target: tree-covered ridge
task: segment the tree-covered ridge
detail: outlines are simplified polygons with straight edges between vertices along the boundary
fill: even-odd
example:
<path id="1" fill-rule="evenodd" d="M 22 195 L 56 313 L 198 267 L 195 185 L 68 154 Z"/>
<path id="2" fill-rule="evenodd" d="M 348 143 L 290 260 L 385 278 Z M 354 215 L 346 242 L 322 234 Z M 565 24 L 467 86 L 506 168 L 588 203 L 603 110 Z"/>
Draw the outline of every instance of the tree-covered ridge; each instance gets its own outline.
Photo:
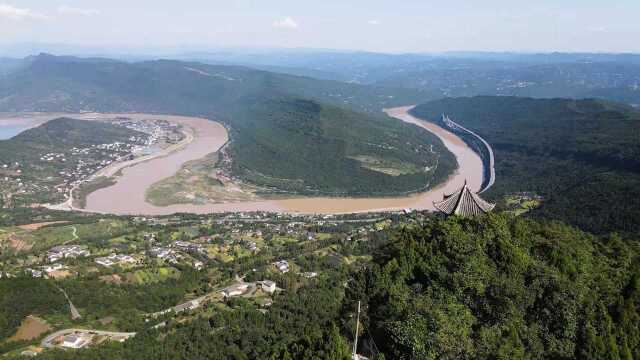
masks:
<path id="1" fill-rule="evenodd" d="M 488 141 L 494 149 L 496 161 L 496 185 L 486 194 L 498 201 L 506 194 L 517 192 L 536 192 L 545 198 L 542 207 L 534 213 L 553 219 L 560 219 L 588 230 L 597 232 L 618 231 L 638 232 L 640 228 L 636 220 L 640 213 L 640 114 L 627 106 L 595 100 L 539 99 L 482 96 L 470 98 L 452 98 L 433 101 L 414 108 L 414 115 L 437 122 L 444 112 L 458 123 L 476 132 Z"/>
<path id="2" fill-rule="evenodd" d="M 0 111 L 50 111 L 147 112 L 206 117 L 226 123 L 232 129 L 230 151 L 238 161 L 233 168 L 235 174 L 244 180 L 271 188 L 276 192 L 337 195 L 395 195 L 419 190 L 446 177 L 455 164 L 452 156 L 437 138 L 420 129 L 381 115 L 382 108 L 409 104 L 423 99 L 423 94 L 417 91 L 380 88 L 273 73 L 234 66 L 222 66 L 176 61 L 159 61 L 128 63 L 102 59 L 78 59 L 42 55 L 32 59 L 28 67 L 0 79 Z M 419 170 L 398 176 L 374 171 L 353 158 L 364 157 Z M 435 174 L 422 170 L 435 167 L 437 156 L 439 165 Z M 435 155 L 425 150 L 432 144 Z"/>
<path id="3" fill-rule="evenodd" d="M 357 278 L 348 289 L 346 309 L 351 309 L 357 300 L 363 300 L 367 309 L 362 321 L 372 334 L 377 347 L 391 359 L 632 359 L 640 357 L 640 268 L 638 264 L 639 251 L 637 239 L 627 240 L 616 236 L 596 237 L 559 223 L 545 223 L 499 215 L 473 219 L 452 218 L 430 222 L 421 227 L 405 227 L 397 231 L 394 240 L 374 257 L 374 264 Z"/>
<path id="4" fill-rule="evenodd" d="M 104 122 L 96 121 L 79 120 L 75 119 L 63 117 L 51 120 L 37 127 L 25 130 L 11 139 L 0 142 L 0 144 L 11 144 L 27 146 L 44 149 L 46 151 L 63 151 L 69 148 L 104 144 L 127 140 L 130 136 L 144 136 L 144 133 Z"/>
<path id="5" fill-rule="evenodd" d="M 445 113 L 453 119 L 487 137 L 495 148 L 519 148 L 532 155 L 572 156 L 578 159 L 584 158 L 591 162 L 597 162 L 640 170 L 640 113 L 624 105 L 595 100 L 540 99 L 509 97 L 497 97 L 482 96 L 469 98 L 449 98 L 430 102 L 414 109 L 415 114 L 437 120 L 441 114 Z"/>
<path id="6" fill-rule="evenodd" d="M 414 126 L 380 116 L 369 116 L 306 100 L 275 99 L 250 105 L 245 111 L 246 119 L 236 130 L 241 134 L 251 132 L 251 136 L 238 136 L 232 147 L 235 171 L 254 182 L 264 185 L 301 193 L 318 193 L 338 195 L 388 195 L 421 190 L 426 186 L 438 184 L 454 170 L 455 159 L 438 138 L 425 131 L 421 131 Z M 409 173 L 395 176 L 367 168 L 356 158 L 364 156 L 394 164 L 409 164 L 416 169 Z M 287 183 L 277 179 L 293 179 Z M 434 144 L 435 151 L 431 151 L 430 144 Z"/>

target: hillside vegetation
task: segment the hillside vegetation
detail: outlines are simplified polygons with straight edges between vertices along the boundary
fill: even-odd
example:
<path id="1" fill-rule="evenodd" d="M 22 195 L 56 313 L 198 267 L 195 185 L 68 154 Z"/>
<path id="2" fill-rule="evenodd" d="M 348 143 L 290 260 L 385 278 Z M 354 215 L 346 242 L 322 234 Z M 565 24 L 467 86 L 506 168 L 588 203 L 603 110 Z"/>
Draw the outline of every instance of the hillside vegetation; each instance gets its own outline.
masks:
<path id="1" fill-rule="evenodd" d="M 452 98 L 434 101 L 419 106 L 413 110 L 414 115 L 427 119 L 438 121 L 444 112 L 460 124 L 475 131 L 489 142 L 495 151 L 496 165 L 496 184 L 486 195 L 500 201 L 504 195 L 516 192 L 535 192 L 545 197 L 542 206 L 534 214 L 554 219 L 560 219 L 594 232 L 623 231 L 640 232 L 640 225 L 636 220 L 640 215 L 640 113 L 626 106 L 597 100 L 536 99 L 507 97 L 475 97 L 471 98 Z"/>
<path id="2" fill-rule="evenodd" d="M 430 133 L 382 115 L 382 108 L 416 102 L 423 94 L 410 90 L 400 91 L 272 73 L 234 66 L 219 66 L 173 61 L 157 61 L 132 64 L 102 59 L 77 59 L 42 55 L 32 60 L 29 67 L 13 73 L 0 81 L 0 111 L 88 111 L 109 112 L 124 111 L 147 112 L 201 116 L 225 122 L 232 130 L 231 152 L 237 161 L 233 168 L 236 175 L 247 181 L 271 188 L 276 192 L 341 195 L 397 194 L 415 191 L 444 179 L 454 168 L 455 160 L 438 139 Z M 373 158 L 383 163 L 417 169 L 411 173 L 398 176 L 374 170 L 353 158 Z M 429 173 L 425 168 L 437 168 Z M 428 151 L 432 143 L 434 152 Z"/>
<path id="3" fill-rule="evenodd" d="M 301 193 L 319 193 L 341 195 L 387 195 L 420 190 L 429 184 L 433 185 L 445 179 L 454 168 L 455 160 L 452 154 L 442 148 L 442 143 L 434 136 L 413 126 L 398 122 L 391 126 L 388 119 L 363 115 L 305 100 L 275 100 L 249 105 L 245 111 L 246 119 L 237 129 L 239 135 L 232 149 L 235 171 L 255 183 Z M 358 156 L 366 156 L 395 164 L 409 163 L 417 169 L 412 173 L 395 176 L 368 168 L 362 161 L 358 161 Z M 436 143 L 441 150 L 435 153 L 428 151 L 431 143 Z M 439 164 L 435 170 L 424 171 L 435 164 Z M 277 179 L 293 179 L 287 182 Z"/>
<path id="4" fill-rule="evenodd" d="M 396 232 L 393 240 L 374 257 L 374 266 L 360 274 L 347 290 L 345 309 L 352 311 L 357 301 L 362 300 L 367 313 L 361 318 L 364 328 L 371 334 L 378 348 L 390 359 L 637 359 L 640 355 L 640 269 L 638 265 L 639 249 L 637 239 L 627 241 L 616 236 L 599 238 L 558 223 L 543 223 L 524 219 L 493 215 L 478 219 L 454 218 L 427 223 L 424 227 L 405 227 Z"/>
<path id="5" fill-rule="evenodd" d="M 428 218 L 422 223 L 411 223 L 407 217 L 400 226 L 374 234 L 366 241 L 353 242 L 336 239 L 284 245 L 296 263 L 322 267 L 322 276 L 312 280 L 300 279 L 297 274 L 273 275 L 286 291 L 276 295 L 267 311 L 260 310 L 247 298 L 238 298 L 185 315 L 184 321 L 171 318 L 164 327 L 153 329 L 137 315 L 176 303 L 186 290 L 207 288 L 211 278 L 206 272 L 183 273 L 180 278 L 157 284 L 125 285 L 97 283 L 95 276 L 58 282 L 91 319 L 99 319 L 108 314 L 115 316 L 120 330 L 141 330 L 137 336 L 123 343 L 104 343 L 99 346 L 73 351 L 49 350 L 38 356 L 48 359 L 349 359 L 349 342 L 355 330 L 354 312 L 358 301 L 362 302 L 359 352 L 375 359 L 632 359 L 640 357 L 640 285 L 639 250 L 637 239 L 617 236 L 594 236 L 560 223 L 494 214 L 479 218 Z M 0 322 L 15 328 L 24 314 L 50 315 L 64 312 L 64 300 L 45 279 L 0 279 Z M 230 264 L 236 270 L 248 270 L 268 263 L 248 259 Z M 316 252 L 302 251 L 331 244 L 338 262 Z M 339 258 L 372 254 L 372 259 L 349 266 Z M 8 301 L 21 291 L 26 291 L 25 302 Z M 262 268 L 248 279 L 265 276 Z M 44 304 L 41 299 L 49 297 L 51 301 Z"/>

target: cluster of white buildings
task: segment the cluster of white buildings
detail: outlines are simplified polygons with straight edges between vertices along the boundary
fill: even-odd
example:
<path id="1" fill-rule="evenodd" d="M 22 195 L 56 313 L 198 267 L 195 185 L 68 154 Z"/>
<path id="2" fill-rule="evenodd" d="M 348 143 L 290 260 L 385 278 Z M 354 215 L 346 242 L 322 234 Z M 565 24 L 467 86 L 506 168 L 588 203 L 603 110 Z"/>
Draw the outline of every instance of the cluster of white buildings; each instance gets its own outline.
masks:
<path id="1" fill-rule="evenodd" d="M 137 262 L 136 259 L 129 255 L 123 254 L 112 254 L 105 257 L 96 258 L 95 261 L 98 264 L 103 266 L 108 267 L 118 264 L 134 264 Z"/>
<path id="2" fill-rule="evenodd" d="M 86 257 L 90 255 L 90 252 L 86 248 L 79 245 L 61 245 L 52 248 L 48 250 L 47 255 L 47 260 L 51 263 L 58 261 L 65 258 L 71 258 Z"/>
<path id="3" fill-rule="evenodd" d="M 56 263 L 56 264 L 47 265 L 43 266 L 39 269 L 27 268 L 25 270 L 26 273 L 35 278 L 42 278 L 45 274 L 48 276 L 57 271 L 60 271 L 66 269 L 67 267 L 60 263 Z"/>
<path id="4" fill-rule="evenodd" d="M 40 160 L 43 161 L 49 161 L 47 162 L 57 161 L 66 162 L 66 158 L 64 154 L 62 153 L 47 153 L 42 155 L 41 154 Z"/>
<path id="5" fill-rule="evenodd" d="M 179 263 L 180 256 L 173 249 L 164 247 L 154 247 L 149 250 L 149 255 L 152 257 L 158 258 L 173 264 Z"/>
<path id="6" fill-rule="evenodd" d="M 175 241 L 172 246 L 175 248 L 185 252 L 192 253 L 197 253 L 205 255 L 207 254 L 206 249 L 201 245 L 183 241 Z"/>

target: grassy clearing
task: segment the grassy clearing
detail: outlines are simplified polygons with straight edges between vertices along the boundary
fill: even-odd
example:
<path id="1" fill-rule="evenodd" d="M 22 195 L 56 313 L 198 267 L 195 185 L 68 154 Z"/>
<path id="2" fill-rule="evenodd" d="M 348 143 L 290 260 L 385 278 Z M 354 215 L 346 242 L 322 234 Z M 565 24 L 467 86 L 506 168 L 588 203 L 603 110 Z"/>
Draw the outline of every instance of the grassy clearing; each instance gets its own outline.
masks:
<path id="1" fill-rule="evenodd" d="M 349 157 L 352 159 L 360 162 L 362 167 L 371 170 L 393 176 L 398 176 L 418 173 L 422 171 L 413 163 L 396 160 L 383 159 L 371 156 L 360 155 L 358 156 Z"/>
<path id="2" fill-rule="evenodd" d="M 170 267 L 161 267 L 163 268 L 151 269 L 147 269 L 139 270 L 129 273 L 123 275 L 127 282 L 134 284 L 142 284 L 157 283 L 165 281 L 172 278 L 176 279 L 180 277 L 180 271 L 174 268 Z"/>
<path id="3" fill-rule="evenodd" d="M 0 248 L 9 248 L 24 250 L 40 250 L 47 249 L 54 246 L 85 239 L 107 238 L 118 236 L 127 231 L 130 226 L 127 221 L 117 220 L 103 220 L 95 223 L 70 225 L 65 223 L 53 224 L 39 228 L 36 230 L 26 230 L 20 227 L 6 227 L 0 229 Z M 74 236 L 74 229 L 77 237 Z"/>
<path id="4" fill-rule="evenodd" d="M 540 206 L 542 202 L 541 198 L 537 196 L 523 195 L 507 195 L 504 200 L 509 213 L 519 216 L 524 214 Z"/>

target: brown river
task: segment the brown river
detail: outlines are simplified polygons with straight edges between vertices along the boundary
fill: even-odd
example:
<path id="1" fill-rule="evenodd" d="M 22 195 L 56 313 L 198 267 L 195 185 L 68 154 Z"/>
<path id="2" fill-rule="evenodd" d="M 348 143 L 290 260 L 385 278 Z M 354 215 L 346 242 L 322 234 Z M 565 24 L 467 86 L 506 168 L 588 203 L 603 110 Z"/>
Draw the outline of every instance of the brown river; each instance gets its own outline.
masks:
<path id="1" fill-rule="evenodd" d="M 188 161 L 199 159 L 217 150 L 227 142 L 228 136 L 226 129 L 219 123 L 204 119 L 174 116 L 164 116 L 140 114 L 120 114 L 134 119 L 149 118 L 161 118 L 184 125 L 192 130 L 193 139 L 182 147 L 162 156 L 124 168 L 115 185 L 100 189 L 88 195 L 85 211 L 125 215 L 164 215 L 179 212 L 197 213 L 266 211 L 292 213 L 332 214 L 400 210 L 406 209 L 433 210 L 433 202 L 441 200 L 444 193 L 450 193 L 461 187 L 466 179 L 472 190 L 479 191 L 483 178 L 483 163 L 479 156 L 456 135 L 432 123 L 411 116 L 408 112 L 412 107 L 399 107 L 385 110 L 388 115 L 399 120 L 414 124 L 427 130 L 438 136 L 457 159 L 458 169 L 447 181 L 425 192 L 402 197 L 360 198 L 304 197 L 286 199 L 198 205 L 180 204 L 163 207 L 153 205 L 145 201 L 145 191 L 153 184 L 161 180 L 172 176 Z"/>

